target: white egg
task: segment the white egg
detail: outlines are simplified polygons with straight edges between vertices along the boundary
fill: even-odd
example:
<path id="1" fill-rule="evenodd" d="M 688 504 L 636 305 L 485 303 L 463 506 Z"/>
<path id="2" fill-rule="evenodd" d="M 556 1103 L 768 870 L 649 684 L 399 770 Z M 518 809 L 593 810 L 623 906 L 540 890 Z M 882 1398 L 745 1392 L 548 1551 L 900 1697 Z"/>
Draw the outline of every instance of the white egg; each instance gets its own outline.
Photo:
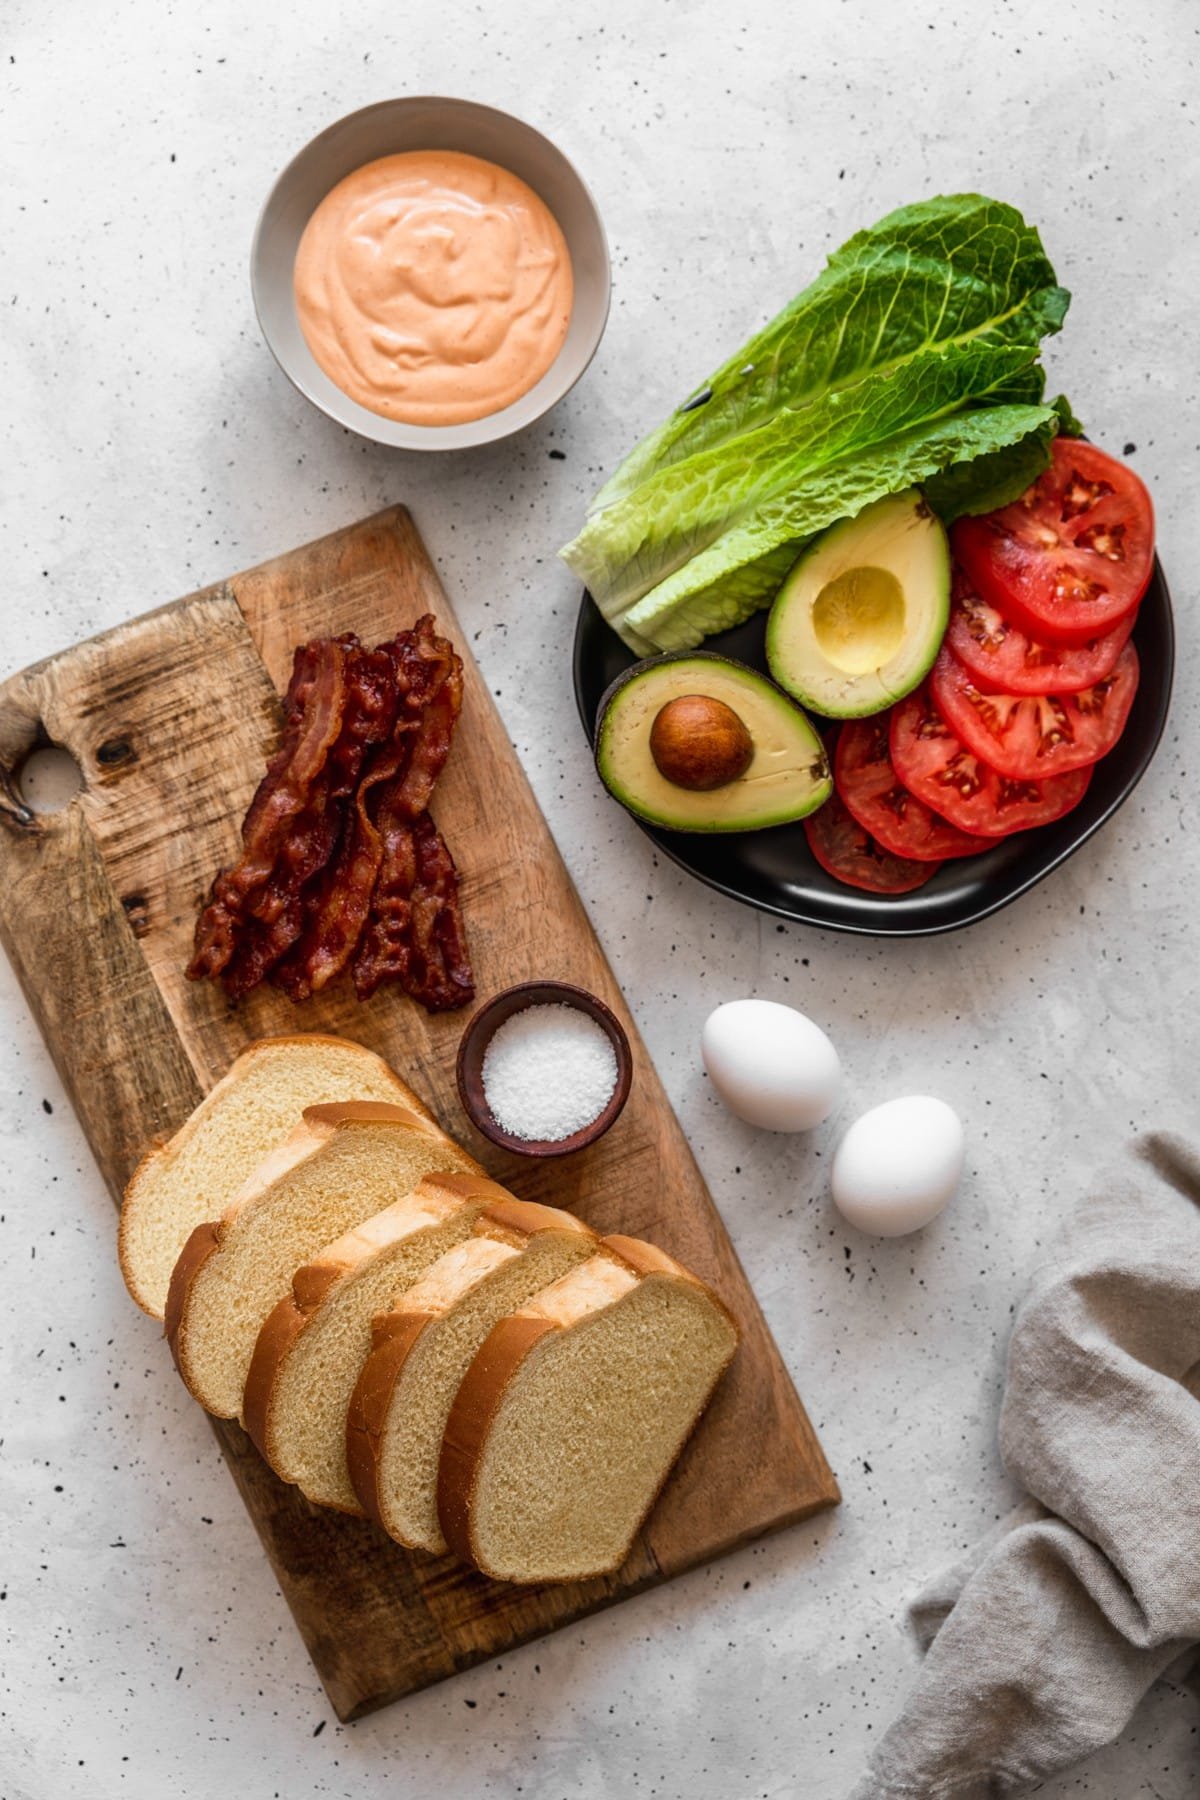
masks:
<path id="1" fill-rule="evenodd" d="M 832 1167 L 833 1201 L 849 1224 L 866 1233 L 888 1237 L 904 1235 L 930 1223 L 954 1197 L 961 1178 L 965 1150 L 963 1126 L 956 1112 L 943 1101 L 925 1095 L 893 1099 L 863 1114 L 849 1127 L 838 1145 Z"/>
<path id="2" fill-rule="evenodd" d="M 702 1034 L 702 1059 L 713 1085 L 725 1104 L 745 1122 L 773 1131 L 793 1132 L 811 1129 L 827 1117 L 836 1102 L 842 1081 L 838 1054 L 827 1036 L 812 1020 L 790 1006 L 761 999 L 744 999 L 720 1005 L 706 1020 Z"/>

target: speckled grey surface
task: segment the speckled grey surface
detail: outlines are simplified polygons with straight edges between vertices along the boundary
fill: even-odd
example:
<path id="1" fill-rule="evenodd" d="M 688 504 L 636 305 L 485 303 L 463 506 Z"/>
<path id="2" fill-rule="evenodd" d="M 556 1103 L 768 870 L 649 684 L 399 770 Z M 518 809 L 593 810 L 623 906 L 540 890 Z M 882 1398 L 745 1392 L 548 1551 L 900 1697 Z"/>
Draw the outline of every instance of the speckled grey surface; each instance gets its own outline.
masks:
<path id="1" fill-rule="evenodd" d="M 9 1277 L 0 1343 L 0 1792 L 9 1800 L 407 1796 L 840 1798 L 913 1678 L 902 1606 L 920 1578 L 988 1526 L 1011 1502 L 994 1443 L 1003 1347 L 1013 1307 L 1064 1200 L 1134 1127 L 1194 1124 L 1199 980 L 1195 950 L 1196 603 L 1200 41 L 1187 0 L 960 8 L 812 0 L 803 8 L 691 3 L 307 4 L 115 0 L 103 9 L 8 0 L 2 49 L 4 412 L 2 671 L 396 499 L 412 506 L 845 1488 L 842 1510 L 345 1729 L 334 1722 L 212 1439 L 115 1271 L 113 1212 L 7 965 L 0 961 L 1 1255 Z M 777 926 L 657 865 L 644 837 L 598 792 L 571 708 L 568 661 L 576 593 L 554 555 L 599 477 L 640 432 L 814 272 L 825 250 L 894 203 L 970 184 L 1015 200 L 1037 220 L 1075 303 L 1050 365 L 1098 439 L 1129 454 L 1153 489 L 1183 633 L 1176 705 L 1158 762 L 1119 820 L 1027 899 L 967 935 L 884 945 Z M 616 291 L 608 336 L 587 379 L 552 418 L 515 444 L 426 464 L 346 437 L 294 395 L 255 333 L 245 264 L 255 214 L 274 173 L 308 135 L 350 108 L 402 89 L 466 94 L 519 111 L 563 142 L 596 192 L 611 234 Z M 970 1135 L 969 1176 L 957 1207 L 916 1240 L 872 1243 L 840 1228 L 823 1191 L 836 1131 L 863 1105 L 916 1089 L 960 1106 Z M 769 1139 L 725 1117 L 698 1067 L 698 1026 L 717 1000 L 754 992 L 799 1003 L 832 1032 L 850 1075 L 844 1108 L 812 1138 Z M 1122 1743 L 1042 1795 L 1177 1800 L 1196 1790 L 1196 1699 L 1159 1690 Z"/>

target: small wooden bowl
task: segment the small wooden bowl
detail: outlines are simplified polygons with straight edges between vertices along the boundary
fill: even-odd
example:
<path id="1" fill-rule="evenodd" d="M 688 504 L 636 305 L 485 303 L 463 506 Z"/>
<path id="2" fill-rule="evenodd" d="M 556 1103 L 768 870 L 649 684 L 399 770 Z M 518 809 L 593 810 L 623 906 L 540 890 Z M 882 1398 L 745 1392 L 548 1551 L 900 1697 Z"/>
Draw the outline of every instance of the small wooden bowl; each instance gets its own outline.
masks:
<path id="1" fill-rule="evenodd" d="M 521 983 L 499 993 L 476 1012 L 461 1036 L 457 1058 L 457 1084 L 463 1107 L 475 1127 L 492 1143 L 517 1155 L 542 1158 L 560 1157 L 582 1149 L 597 1141 L 618 1118 L 628 1098 L 632 1077 L 632 1055 L 628 1037 L 613 1011 L 589 991 L 556 980 Z M 510 1134 L 499 1125 L 488 1104 L 483 1079 L 483 1062 L 493 1034 L 512 1016 L 535 1005 L 570 1005 L 597 1022 L 609 1038 L 616 1058 L 617 1082 L 608 1103 L 595 1119 L 570 1136 L 557 1140 L 524 1139 Z"/>

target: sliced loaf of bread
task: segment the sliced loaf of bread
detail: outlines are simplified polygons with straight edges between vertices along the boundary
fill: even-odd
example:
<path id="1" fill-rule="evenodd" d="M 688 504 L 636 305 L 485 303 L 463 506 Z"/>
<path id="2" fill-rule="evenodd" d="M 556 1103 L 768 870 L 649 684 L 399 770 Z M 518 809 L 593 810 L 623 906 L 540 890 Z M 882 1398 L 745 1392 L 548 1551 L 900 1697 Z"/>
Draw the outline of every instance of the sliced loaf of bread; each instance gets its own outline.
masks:
<path id="1" fill-rule="evenodd" d="M 599 1241 L 579 1220 L 556 1209 L 513 1199 L 500 1191 L 502 1198 L 478 1217 L 471 1236 L 444 1254 L 395 1305 L 392 1311 L 374 1319 L 371 1351 L 362 1365 L 346 1419 L 345 1457 L 360 1507 L 400 1543 L 434 1552 L 447 1549 L 437 1515 L 438 1465 L 446 1424 L 456 1393 L 479 1347 L 495 1324 L 545 1286 L 596 1253 Z"/>
<path id="2" fill-rule="evenodd" d="M 373 1318 L 400 1304 L 415 1283 L 432 1279 L 434 1271 L 477 1242 L 471 1230 L 498 1256 L 515 1256 L 538 1226 L 569 1242 L 581 1261 L 596 1240 L 575 1219 L 554 1209 L 524 1205 L 481 1174 L 428 1176 L 413 1192 L 322 1251 L 318 1258 L 296 1273 L 290 1291 L 269 1314 L 259 1334 L 245 1387 L 244 1420 L 254 1442 L 282 1479 L 296 1483 L 310 1500 L 355 1513 L 362 1511 L 347 1465 L 347 1415 L 353 1392 L 371 1348 Z M 429 1215 L 449 1198 L 458 1204 L 451 1214 Z M 555 1274 L 571 1265 L 564 1253 Z"/>
<path id="3" fill-rule="evenodd" d="M 154 1147 L 142 1160 L 127 1186 L 120 1218 L 118 1252 L 126 1285 L 137 1304 L 152 1316 L 163 1318 L 172 1269 L 194 1227 L 219 1217 L 271 1148 L 288 1135 L 309 1105 L 358 1099 L 398 1103 L 427 1118 L 426 1108 L 380 1057 L 349 1040 L 315 1034 L 264 1039 L 249 1045 L 170 1141 Z"/>
<path id="4" fill-rule="evenodd" d="M 637 1240 L 614 1236 L 603 1239 L 597 1253 L 494 1326 L 470 1365 L 450 1411 L 439 1462 L 438 1509 L 441 1528 L 451 1548 L 491 1577 L 520 1582 L 581 1580 L 618 1569 L 738 1344 L 737 1326 L 708 1288 L 658 1249 Z"/>
<path id="5" fill-rule="evenodd" d="M 424 1115 L 404 1106 L 355 1101 L 307 1108 L 293 1134 L 265 1158 L 219 1219 L 198 1226 L 187 1240 L 172 1273 L 165 1315 L 166 1334 L 183 1380 L 202 1405 L 219 1417 L 238 1417 L 257 1336 L 267 1315 L 290 1290 L 294 1273 L 328 1245 L 408 1193 L 429 1173 L 480 1173 L 478 1166 Z M 456 1210 L 462 1201 L 457 1196 L 445 1198 L 445 1211 Z"/>

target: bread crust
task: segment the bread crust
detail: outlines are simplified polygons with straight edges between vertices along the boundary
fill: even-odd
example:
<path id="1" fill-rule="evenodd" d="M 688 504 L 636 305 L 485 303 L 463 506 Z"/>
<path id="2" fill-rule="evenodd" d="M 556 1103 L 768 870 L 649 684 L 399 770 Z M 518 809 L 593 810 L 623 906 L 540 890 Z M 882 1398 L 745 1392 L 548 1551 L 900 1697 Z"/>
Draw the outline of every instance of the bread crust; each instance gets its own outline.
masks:
<path id="1" fill-rule="evenodd" d="M 309 1126 L 335 1128 L 346 1125 L 400 1122 L 444 1136 L 440 1128 L 424 1108 L 409 1107 L 406 1103 L 355 1100 L 351 1101 L 319 1103 L 303 1109 L 302 1118 Z"/>
<path id="2" fill-rule="evenodd" d="M 642 1276 L 657 1275 L 669 1275 L 691 1284 L 705 1293 L 710 1301 L 724 1314 L 734 1332 L 736 1343 L 740 1345 L 742 1333 L 736 1317 L 714 1289 L 691 1271 L 681 1265 L 658 1247 L 644 1240 L 636 1239 L 620 1234 L 610 1234 L 600 1241 Z"/>
<path id="3" fill-rule="evenodd" d="M 131 1246 L 132 1226 L 142 1189 L 150 1170 L 187 1144 L 217 1101 L 244 1076 L 248 1065 L 264 1052 L 286 1045 L 348 1047 L 377 1063 L 396 1086 L 399 1098 L 421 1117 L 433 1123 L 430 1111 L 381 1055 L 351 1039 L 325 1033 L 290 1033 L 252 1040 L 239 1053 L 225 1073 L 172 1135 L 159 1134 L 143 1153 L 125 1187 L 118 1224 L 117 1255 L 125 1285 L 136 1304 L 152 1318 L 161 1316 L 144 1291 Z"/>
<path id="4" fill-rule="evenodd" d="M 452 1552 L 484 1573 L 490 1573 L 477 1556 L 472 1531 L 472 1509 L 480 1459 L 494 1417 L 514 1376 L 539 1342 L 563 1328 L 548 1319 L 514 1314 L 495 1325 L 476 1355 L 458 1391 L 447 1422 L 438 1468 L 437 1507 L 440 1527 Z"/>
<path id="5" fill-rule="evenodd" d="M 618 1233 L 607 1235 L 601 1240 L 606 1248 L 642 1276 L 650 1274 L 667 1274 L 684 1278 L 698 1285 L 703 1285 L 695 1276 L 658 1247 L 646 1241 Z"/>
<path id="6" fill-rule="evenodd" d="M 276 1373 L 305 1329 L 315 1308 L 345 1272 L 346 1265 L 308 1264 L 293 1278 L 293 1291 L 278 1302 L 264 1321 L 257 1338 L 244 1389 L 242 1423 L 259 1452 L 268 1463 L 272 1462 L 271 1424 L 272 1416 L 271 1398 Z"/>
<path id="7" fill-rule="evenodd" d="M 379 1482 L 381 1445 L 394 1392 L 402 1369 L 428 1325 L 439 1315 L 429 1312 L 394 1312 L 380 1316 L 374 1323 L 372 1349 L 361 1370 L 351 1400 L 346 1427 L 346 1454 L 351 1483 L 364 1514 L 386 1531 Z"/>
<path id="8" fill-rule="evenodd" d="M 181 1342 L 181 1330 L 192 1290 L 200 1271 L 219 1248 L 222 1238 L 219 1222 L 208 1222 L 194 1227 L 173 1269 L 163 1320 L 164 1333 L 177 1369 L 187 1385 L 191 1388 L 190 1374 L 186 1364 L 186 1342 Z"/>

